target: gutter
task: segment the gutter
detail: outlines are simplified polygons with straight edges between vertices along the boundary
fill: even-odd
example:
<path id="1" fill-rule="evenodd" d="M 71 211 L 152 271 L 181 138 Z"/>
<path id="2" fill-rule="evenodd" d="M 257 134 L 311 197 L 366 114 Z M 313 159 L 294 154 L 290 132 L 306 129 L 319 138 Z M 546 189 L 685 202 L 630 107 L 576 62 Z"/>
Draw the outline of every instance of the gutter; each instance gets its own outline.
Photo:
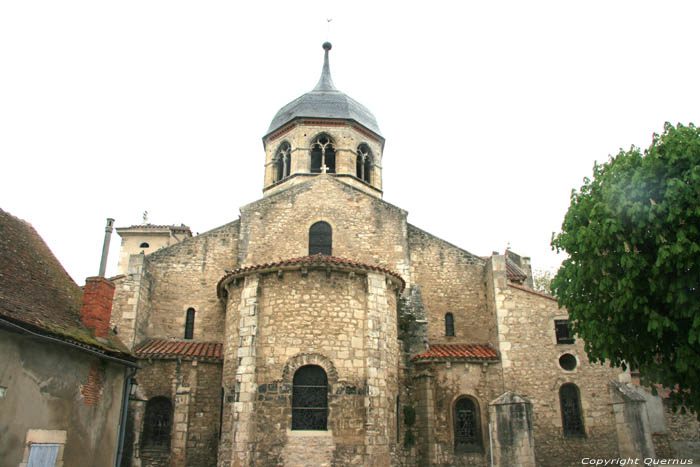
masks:
<path id="1" fill-rule="evenodd" d="M 130 368 L 138 369 L 143 368 L 135 362 L 115 357 L 110 356 L 87 347 L 82 346 L 53 337 L 31 331 L 19 325 L 0 317 L 0 324 L 11 328 L 17 331 L 28 334 L 37 338 L 74 348 L 94 355 L 102 359 L 114 362 Z"/>
<path id="2" fill-rule="evenodd" d="M 138 369 L 133 367 L 130 372 L 126 376 L 124 383 L 121 412 L 120 416 L 119 433 L 117 448 L 117 454 L 115 463 L 115 467 L 120 467 L 122 462 L 126 430 L 126 426 L 128 411 L 128 407 L 133 381 L 133 377 L 136 373 Z"/>

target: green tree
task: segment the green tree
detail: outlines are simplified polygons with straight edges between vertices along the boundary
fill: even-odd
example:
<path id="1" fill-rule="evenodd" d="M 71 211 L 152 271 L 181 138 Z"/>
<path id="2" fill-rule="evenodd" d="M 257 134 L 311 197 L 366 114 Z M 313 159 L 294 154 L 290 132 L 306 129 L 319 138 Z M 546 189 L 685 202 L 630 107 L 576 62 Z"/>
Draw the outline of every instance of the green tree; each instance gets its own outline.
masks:
<path id="1" fill-rule="evenodd" d="M 652 145 L 642 153 L 636 146 L 609 159 L 607 163 L 594 165 L 592 180 L 587 178 L 579 191 L 572 191 L 571 203 L 559 234 L 553 235 L 552 248 L 569 254 L 552 281 L 552 290 L 560 305 L 567 308 L 576 334 L 585 340 L 585 349 L 591 361 L 607 361 L 616 366 L 638 370 L 644 384 L 657 383 L 671 389 L 674 405 L 688 408 L 700 414 L 700 133 L 693 124 L 676 126 L 666 123 L 662 135 L 654 134 Z"/>

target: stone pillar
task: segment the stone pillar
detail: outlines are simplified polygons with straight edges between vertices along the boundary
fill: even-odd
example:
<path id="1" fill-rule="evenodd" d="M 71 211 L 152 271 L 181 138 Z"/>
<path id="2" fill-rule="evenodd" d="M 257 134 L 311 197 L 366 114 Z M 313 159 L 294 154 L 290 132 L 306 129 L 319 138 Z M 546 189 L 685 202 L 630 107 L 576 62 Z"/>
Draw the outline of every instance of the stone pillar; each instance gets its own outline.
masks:
<path id="1" fill-rule="evenodd" d="M 416 406 L 416 423 L 414 427 L 414 431 L 416 442 L 416 449 L 418 456 L 418 465 L 432 465 L 434 462 L 435 445 L 434 434 L 434 427 L 435 415 L 433 391 L 433 376 L 427 369 L 417 375 Z"/>
<path id="2" fill-rule="evenodd" d="M 238 359 L 235 376 L 235 397 L 233 405 L 233 454 L 232 465 L 248 467 L 251 461 L 251 454 L 254 444 L 254 403 L 257 389 L 255 379 L 256 369 L 255 354 L 255 346 L 258 326 L 259 275 L 252 275 L 245 278 L 239 309 L 239 341 L 237 345 L 237 355 Z"/>
<path id="3" fill-rule="evenodd" d="M 523 397 L 511 392 L 506 392 L 489 404 L 490 433 L 491 453 L 493 460 L 493 465 L 499 467 L 535 467 L 534 437 L 532 431 L 532 412 L 531 403 Z"/>
<path id="4" fill-rule="evenodd" d="M 173 410 L 173 434 L 171 443 L 172 461 L 172 467 L 186 467 L 186 449 L 188 426 L 188 421 L 190 398 L 190 387 L 179 386 L 176 391 L 175 402 Z"/>
<path id="5" fill-rule="evenodd" d="M 639 394 L 632 388 L 622 383 L 611 381 L 610 387 L 613 403 L 613 408 L 617 430 L 619 455 L 623 458 L 655 458 L 655 452 L 649 424 L 645 398 Z"/>
<path id="6" fill-rule="evenodd" d="M 365 332 L 366 365 L 367 383 L 365 402 L 366 417 L 365 426 L 365 444 L 367 451 L 366 465 L 390 465 L 390 453 L 386 423 L 388 416 L 390 394 L 387 385 L 387 378 L 390 371 L 397 366 L 398 352 L 391 347 L 397 344 L 395 326 L 396 316 L 388 308 L 387 295 L 388 291 L 384 274 L 368 273 L 367 314 Z M 390 331 L 386 318 L 393 319 L 394 331 Z"/>
<path id="7" fill-rule="evenodd" d="M 141 440 L 145 411 L 145 407 L 146 401 L 142 399 L 130 399 L 129 404 L 129 416 L 133 418 L 131 429 L 133 430 L 133 438 L 131 446 L 131 467 L 142 467 L 140 452 Z"/>

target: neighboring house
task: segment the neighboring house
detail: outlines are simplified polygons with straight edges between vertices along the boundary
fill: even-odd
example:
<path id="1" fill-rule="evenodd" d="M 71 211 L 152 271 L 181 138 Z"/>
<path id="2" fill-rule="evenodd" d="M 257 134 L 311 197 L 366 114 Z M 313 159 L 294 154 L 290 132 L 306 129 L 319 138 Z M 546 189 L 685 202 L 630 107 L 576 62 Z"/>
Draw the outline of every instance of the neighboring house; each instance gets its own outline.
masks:
<path id="1" fill-rule="evenodd" d="M 136 366 L 135 359 L 109 328 L 109 322 L 114 285 L 101 277 L 88 278 L 84 293 L 69 276 L 36 231 L 26 222 L 0 210 L 0 467 L 34 466 L 114 466 L 118 453 L 127 383 Z"/>
<path id="2" fill-rule="evenodd" d="M 583 342 L 569 334 L 568 317 L 552 297 L 533 291 L 530 261 L 508 250 L 484 258 L 448 243 L 409 223 L 407 211 L 383 201 L 383 140 L 372 112 L 334 87 L 328 61 L 329 44 L 323 44 L 327 54 L 318 86 L 280 109 L 263 139 L 263 198 L 241 208 L 239 218 L 203 234 L 172 241 L 172 226 L 133 226 L 117 230 L 123 236 L 122 267 L 125 275 L 117 279 L 112 324 L 143 366 L 130 402 L 129 434 L 123 466 L 285 466 L 494 465 L 505 467 L 580 465 L 582 458 L 653 457 L 654 447 L 644 404 L 622 381 L 630 377 L 616 369 L 587 361 Z M 225 199 L 202 201 L 202 208 L 230 209 Z M 157 251 L 139 250 L 142 245 L 162 245 Z M 472 228 L 484 228 L 476 218 Z"/>

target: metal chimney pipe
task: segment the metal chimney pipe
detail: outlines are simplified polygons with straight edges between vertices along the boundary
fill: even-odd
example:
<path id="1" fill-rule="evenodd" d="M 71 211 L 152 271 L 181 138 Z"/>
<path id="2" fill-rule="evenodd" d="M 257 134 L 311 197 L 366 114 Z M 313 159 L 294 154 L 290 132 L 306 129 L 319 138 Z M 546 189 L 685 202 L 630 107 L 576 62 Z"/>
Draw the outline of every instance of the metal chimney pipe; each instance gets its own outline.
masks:
<path id="1" fill-rule="evenodd" d="M 111 235 L 113 231 L 114 219 L 110 218 L 107 218 L 107 222 L 105 230 L 105 234 L 99 272 L 99 277 L 104 277 L 106 269 L 106 266 L 110 243 Z"/>

